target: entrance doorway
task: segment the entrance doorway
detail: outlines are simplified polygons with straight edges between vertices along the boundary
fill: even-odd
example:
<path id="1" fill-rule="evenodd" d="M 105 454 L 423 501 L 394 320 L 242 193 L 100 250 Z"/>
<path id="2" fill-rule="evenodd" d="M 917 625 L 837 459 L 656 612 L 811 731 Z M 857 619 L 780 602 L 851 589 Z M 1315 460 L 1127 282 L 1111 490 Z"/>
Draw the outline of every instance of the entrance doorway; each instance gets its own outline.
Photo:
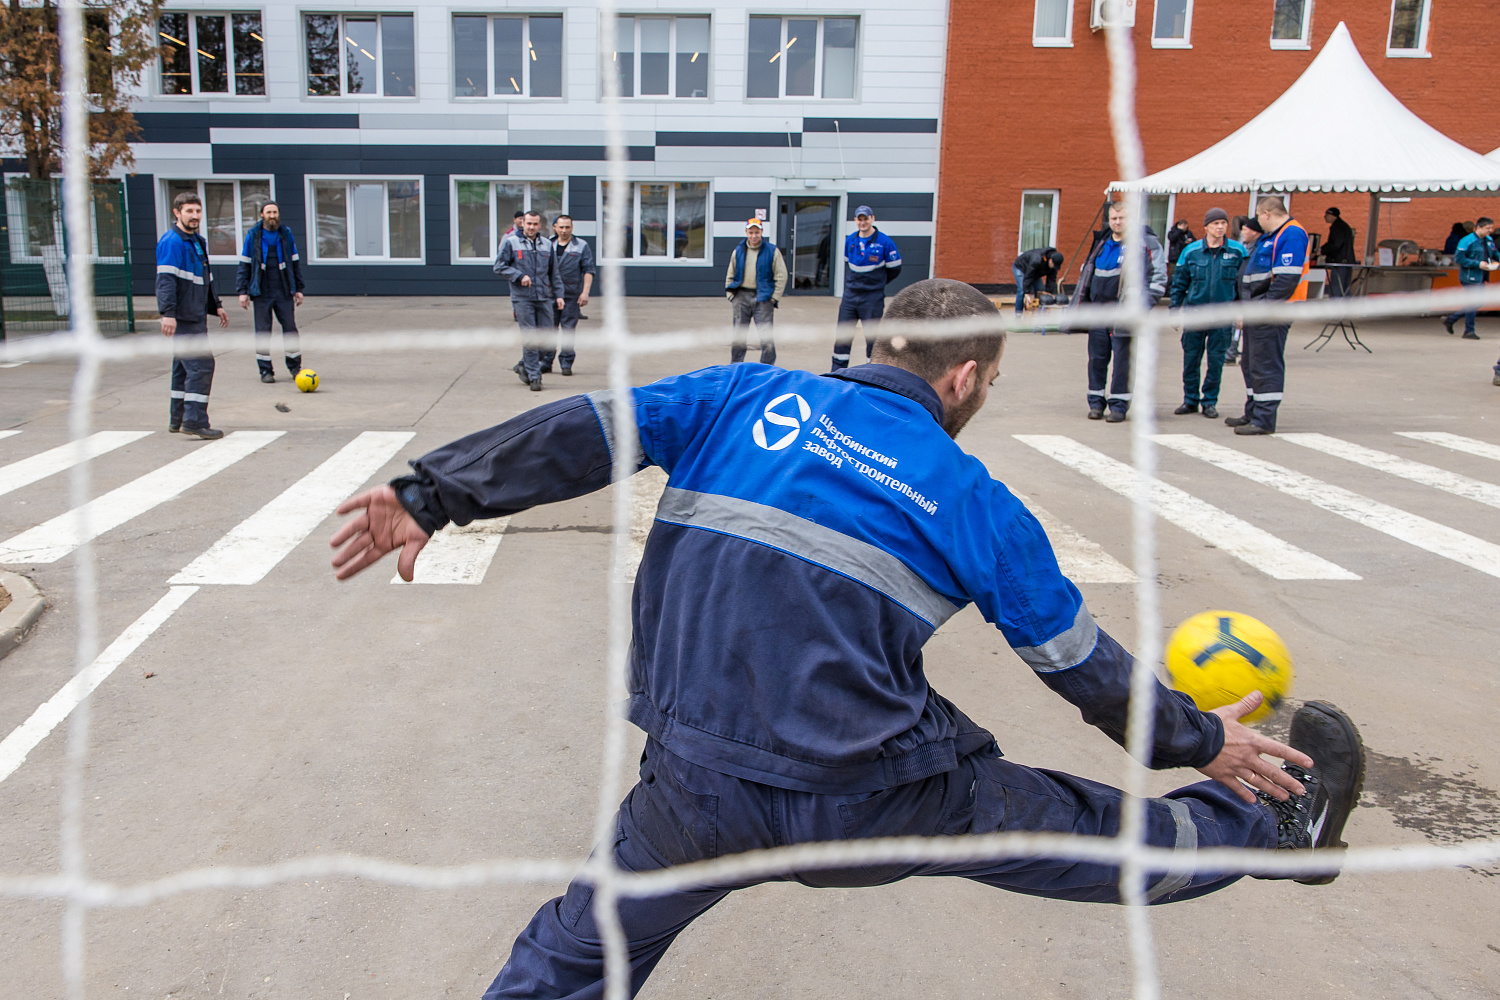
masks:
<path id="1" fill-rule="evenodd" d="M 787 260 L 789 272 L 789 294 L 831 295 L 833 291 L 833 241 L 839 197 L 825 197 L 815 198 L 783 198 L 779 200 L 778 243 Z"/>

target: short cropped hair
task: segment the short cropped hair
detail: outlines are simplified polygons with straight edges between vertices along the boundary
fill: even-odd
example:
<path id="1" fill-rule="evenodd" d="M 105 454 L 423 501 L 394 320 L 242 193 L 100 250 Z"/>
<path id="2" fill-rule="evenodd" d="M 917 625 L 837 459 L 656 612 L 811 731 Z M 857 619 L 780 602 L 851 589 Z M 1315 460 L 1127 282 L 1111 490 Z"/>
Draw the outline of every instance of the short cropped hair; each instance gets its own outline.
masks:
<path id="1" fill-rule="evenodd" d="M 570 215 L 564 213 L 558 215 L 553 218 L 553 223 L 554 223 L 565 219 L 572 223 L 573 219 Z"/>
<path id="2" fill-rule="evenodd" d="M 190 191 L 184 191 L 177 194 L 173 199 L 172 208 L 174 212 L 178 211 L 184 206 L 188 204 L 197 204 L 202 206 L 202 200 L 196 192 Z"/>
<path id="3" fill-rule="evenodd" d="M 1005 342 L 1005 332 L 999 328 L 999 311 L 991 300 L 972 286 L 953 279 L 926 279 L 908 286 L 892 299 L 884 314 L 885 320 L 941 320 L 983 316 L 997 318 L 996 330 L 940 339 L 877 337 L 872 358 L 906 369 L 931 383 L 955 368 L 973 359 L 981 369 L 998 358 Z"/>
<path id="4" fill-rule="evenodd" d="M 538 219 L 542 219 L 542 214 L 535 210 L 530 210 L 523 213 L 525 217 L 536 216 Z"/>
<path id="5" fill-rule="evenodd" d="M 1256 211 L 1264 210 L 1278 214 L 1287 214 L 1287 209 L 1284 200 L 1278 196 L 1267 196 L 1262 198 L 1257 202 Z"/>
<path id="6" fill-rule="evenodd" d="M 1476 230 L 1479 227 L 1494 224 L 1494 220 L 1488 217 L 1481 217 L 1476 220 L 1475 226 Z"/>

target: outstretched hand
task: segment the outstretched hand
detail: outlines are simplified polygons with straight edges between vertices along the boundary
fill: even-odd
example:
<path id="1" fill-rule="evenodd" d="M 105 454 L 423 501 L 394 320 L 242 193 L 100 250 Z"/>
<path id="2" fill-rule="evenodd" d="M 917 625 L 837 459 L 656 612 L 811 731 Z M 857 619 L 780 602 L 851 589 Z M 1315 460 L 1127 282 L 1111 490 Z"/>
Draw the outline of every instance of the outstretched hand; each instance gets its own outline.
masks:
<path id="1" fill-rule="evenodd" d="M 416 557 L 430 537 L 416 522 L 397 499 L 394 489 L 387 484 L 347 499 L 336 509 L 339 514 L 357 512 L 355 517 L 344 523 L 330 540 L 330 546 L 338 550 L 331 560 L 338 580 L 345 580 L 365 569 L 393 550 L 400 549 L 397 568 L 402 580 L 412 582 Z"/>
<path id="2" fill-rule="evenodd" d="M 1306 789 L 1296 779 L 1262 756 L 1268 754 L 1305 768 L 1313 767 L 1312 759 L 1291 747 L 1273 740 L 1242 724 L 1237 720 L 1259 708 L 1263 700 L 1262 692 L 1253 691 L 1240 701 L 1212 711 L 1223 721 L 1225 739 L 1221 753 L 1198 771 L 1232 789 L 1243 800 L 1253 804 L 1257 799 L 1247 784 L 1284 802 L 1292 794 L 1303 795 Z"/>

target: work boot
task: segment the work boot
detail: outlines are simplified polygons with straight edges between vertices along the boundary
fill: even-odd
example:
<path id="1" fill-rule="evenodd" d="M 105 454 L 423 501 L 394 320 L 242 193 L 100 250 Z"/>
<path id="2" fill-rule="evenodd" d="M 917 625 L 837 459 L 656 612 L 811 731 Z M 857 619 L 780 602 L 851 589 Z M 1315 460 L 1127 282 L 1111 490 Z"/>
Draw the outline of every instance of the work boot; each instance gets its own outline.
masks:
<path id="1" fill-rule="evenodd" d="M 1493 378 L 1492 384 L 1496 386 L 1500 386 L 1500 371 L 1497 371 Z"/>
<path id="2" fill-rule="evenodd" d="M 1251 422 L 1246 422 L 1234 427 L 1235 435 L 1244 436 L 1271 435 L 1273 431 Z"/>
<path id="3" fill-rule="evenodd" d="M 199 427 L 192 426 L 184 424 L 181 428 L 181 433 L 189 437 L 194 437 L 205 440 L 216 440 L 224 437 L 224 432 L 206 425 Z"/>
<path id="4" fill-rule="evenodd" d="M 530 381 L 525 371 L 522 363 L 519 362 L 512 366 L 512 371 L 517 374 L 523 384 L 529 384 Z"/>
<path id="5" fill-rule="evenodd" d="M 562 365 L 560 371 L 561 376 L 569 377 L 573 375 L 573 370 L 571 365 Z"/>
<path id="6" fill-rule="evenodd" d="M 1093 420 L 1098 420 L 1103 418 L 1104 412 L 1103 407 L 1095 406 L 1091 406 L 1088 412 L 1088 419 Z"/>
<path id="7" fill-rule="evenodd" d="M 1452 317 L 1445 317 L 1440 320 L 1449 335 L 1455 334 Z"/>
<path id="8" fill-rule="evenodd" d="M 541 379 L 539 378 L 529 382 L 529 389 L 533 392 L 538 392 L 542 391 L 543 387 Z"/>
<path id="9" fill-rule="evenodd" d="M 550 363 L 544 363 L 539 370 L 541 374 L 549 374 L 553 372 L 553 365 Z"/>
<path id="10" fill-rule="evenodd" d="M 1230 417 L 1225 419 L 1225 425 L 1232 427 L 1239 427 L 1248 424 L 1250 421 L 1247 416 Z"/>
<path id="11" fill-rule="evenodd" d="M 1219 413 L 1214 405 L 1210 404 L 1205 404 L 1202 409 L 1202 415 L 1207 418 L 1212 419 L 1216 419 L 1219 417 Z"/>
<path id="12" fill-rule="evenodd" d="M 1474 331 L 1467 331 L 1462 335 L 1462 339 L 1468 339 L 1477 340 L 1481 339 Z"/>
<path id="13" fill-rule="evenodd" d="M 1115 423 L 1124 422 L 1126 418 L 1126 412 L 1119 410 L 1111 409 L 1105 414 L 1104 421 L 1111 423 Z"/>
<path id="14" fill-rule="evenodd" d="M 1289 745 L 1307 754 L 1314 762 L 1311 772 L 1288 762 L 1282 769 L 1302 783 L 1307 793 L 1281 802 L 1258 790 L 1257 796 L 1277 818 L 1277 850 L 1298 850 L 1348 847 L 1342 840 L 1342 831 L 1360 796 L 1365 773 L 1365 752 L 1359 730 L 1344 712 L 1327 701 L 1309 701 L 1295 712 L 1288 739 Z M 1329 884 L 1337 878 L 1337 871 L 1294 878 L 1299 883 L 1313 885 Z"/>
<path id="15" fill-rule="evenodd" d="M 276 382 L 276 379 L 273 372 L 262 372 L 260 376 L 261 383 L 272 384 Z"/>
<path id="16" fill-rule="evenodd" d="M 1184 415 L 1198 412 L 1199 408 L 1197 404 L 1185 402 L 1174 410 L 1174 415 Z"/>
<path id="17" fill-rule="evenodd" d="M 180 433 L 181 429 L 180 424 L 170 423 L 168 429 L 169 433 Z M 1497 376 L 1497 384 L 1500 384 L 1500 376 Z"/>

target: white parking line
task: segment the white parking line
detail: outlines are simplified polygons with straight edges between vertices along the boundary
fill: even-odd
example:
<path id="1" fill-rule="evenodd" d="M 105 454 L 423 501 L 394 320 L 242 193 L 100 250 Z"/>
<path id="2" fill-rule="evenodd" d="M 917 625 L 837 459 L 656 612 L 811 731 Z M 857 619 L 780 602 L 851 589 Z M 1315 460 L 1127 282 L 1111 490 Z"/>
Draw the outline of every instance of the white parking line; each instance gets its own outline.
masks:
<path id="1" fill-rule="evenodd" d="M 1500 508 L 1500 486 L 1318 433 L 1286 433 L 1277 436 L 1283 440 L 1427 486 L 1495 507 Z"/>
<path id="2" fill-rule="evenodd" d="M 12 430 L 0 430 L 0 439 L 5 438 L 21 434 L 20 430 L 10 429 Z"/>
<path id="3" fill-rule="evenodd" d="M 1394 432 L 1401 436 L 1446 447 L 1450 449 L 1493 460 L 1500 461 L 1500 446 L 1447 432 Z"/>
<path id="4" fill-rule="evenodd" d="M 503 517 L 491 520 L 476 521 L 464 526 L 448 525 L 434 534 L 419 554 L 414 569 L 413 584 L 444 584 L 481 585 L 502 540 L 510 518 Z M 394 584 L 405 584 L 398 573 L 390 580 Z"/>
<path id="5" fill-rule="evenodd" d="M 251 585 L 260 581 L 348 497 L 382 467 L 414 436 L 414 432 L 387 432 L 365 431 L 335 454 L 232 529 L 168 582 L 175 584 Z"/>
<path id="6" fill-rule="evenodd" d="M 1289 580 L 1360 580 L 1359 576 L 1279 538 L 1173 486 L 1153 480 L 1152 501 L 1159 516 L 1276 579 Z M 1062 435 L 1015 435 L 1017 439 L 1129 499 L 1135 495 L 1136 471 L 1131 467 Z"/>
<path id="7" fill-rule="evenodd" d="M 1048 537 L 1062 573 L 1075 583 L 1135 583 L 1138 579 L 1132 570 L 1105 551 L 1099 544 L 1084 536 L 1044 508 L 1036 504 L 1027 496 L 1013 490 L 1013 494 L 1028 508 L 1042 526 Z"/>
<path id="8" fill-rule="evenodd" d="M 198 587 L 172 587 L 160 600 L 121 633 L 90 665 L 73 676 L 64 686 L 0 743 L 0 781 L 4 780 L 26 760 L 28 754 L 80 703 L 86 698 L 156 630 L 197 591 Z"/>
<path id="9" fill-rule="evenodd" d="M 1500 577 L 1500 546 L 1468 534 L 1225 446 L 1190 435 L 1163 435 L 1155 436 L 1160 444 L 1291 496 L 1304 500 L 1332 513 L 1492 576 Z"/>
<path id="10" fill-rule="evenodd" d="M 195 448 L 193 452 L 94 499 L 84 506 L 69 511 L 0 543 L 0 564 L 52 563 L 69 554 L 86 540 L 94 538 L 160 505 L 235 463 L 282 435 L 283 431 L 238 431 L 215 442 Z"/>
<path id="11" fill-rule="evenodd" d="M 0 496 L 70 468 L 83 461 L 87 461 L 149 435 L 150 431 L 101 431 L 88 436 L 80 443 L 70 442 L 13 463 L 0 467 Z M 0 431 L 0 437 L 21 433 L 18 431 Z"/>

